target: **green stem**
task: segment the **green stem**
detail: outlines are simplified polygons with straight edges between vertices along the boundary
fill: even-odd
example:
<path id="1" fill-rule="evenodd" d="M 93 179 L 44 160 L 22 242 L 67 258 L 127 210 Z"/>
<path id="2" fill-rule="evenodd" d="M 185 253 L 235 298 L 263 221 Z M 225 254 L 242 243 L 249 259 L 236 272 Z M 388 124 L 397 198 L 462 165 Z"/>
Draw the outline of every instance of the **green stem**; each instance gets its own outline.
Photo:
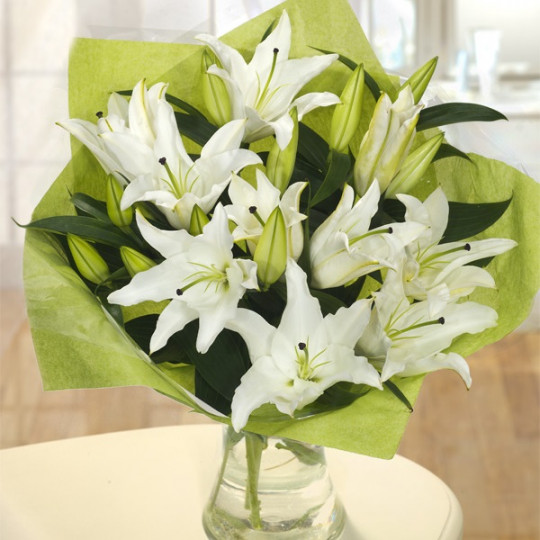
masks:
<path id="1" fill-rule="evenodd" d="M 262 529 L 262 524 L 260 502 L 258 495 L 258 488 L 262 454 L 263 451 L 266 446 L 266 437 L 251 433 L 245 432 L 246 449 L 247 469 L 248 473 L 246 491 L 246 508 L 250 509 L 250 521 L 254 529 Z"/>
<path id="2" fill-rule="evenodd" d="M 238 443 L 238 438 L 231 435 L 231 431 L 236 435 L 233 429 L 229 426 L 225 439 L 224 444 L 223 459 L 218 473 L 218 477 L 214 492 L 213 492 L 211 500 L 209 504 L 212 507 L 214 507 L 216 502 L 219 491 L 223 480 L 224 474 L 229 457 L 231 449 Z"/>

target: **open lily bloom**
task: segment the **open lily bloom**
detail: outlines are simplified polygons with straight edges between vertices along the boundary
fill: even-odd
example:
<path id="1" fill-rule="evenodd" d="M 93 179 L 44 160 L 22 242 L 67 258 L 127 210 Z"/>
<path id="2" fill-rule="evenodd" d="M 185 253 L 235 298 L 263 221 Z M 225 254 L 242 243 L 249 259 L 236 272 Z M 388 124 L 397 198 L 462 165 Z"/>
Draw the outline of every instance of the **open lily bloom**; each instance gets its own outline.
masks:
<path id="1" fill-rule="evenodd" d="M 177 228 L 188 228 L 193 208 L 196 203 L 206 214 L 210 211 L 229 182 L 233 171 L 238 171 L 248 165 L 260 163 L 260 159 L 255 153 L 239 148 L 244 134 L 245 122 L 240 120 L 226 124 L 212 136 L 202 150 L 200 158 L 194 160 L 187 154 L 177 127 L 173 109 L 165 98 L 167 85 L 159 83 L 147 90 L 141 80 L 134 89 L 129 104 L 119 96 L 110 98 L 109 105 L 114 110 L 105 118 L 101 118 L 96 125 L 82 120 L 69 120 L 61 124 L 89 148 L 107 171 L 128 184 L 122 198 L 122 209 L 126 208 L 138 201 L 151 201 L 164 213 L 171 225 Z"/>
<path id="2" fill-rule="evenodd" d="M 402 282 L 397 272 L 389 270 L 383 286 L 379 292 L 374 293 L 375 304 L 368 327 L 357 343 L 357 352 L 366 356 L 377 367 L 381 370 L 381 378 L 384 382 L 395 375 L 410 376 L 422 374 L 442 369 L 453 369 L 459 374 L 469 388 L 471 384 L 471 377 L 467 362 L 457 353 L 443 353 L 455 338 L 465 333 L 474 334 L 496 325 L 497 321 L 497 312 L 490 307 L 473 302 L 451 303 L 443 306 L 435 313 L 431 312 L 427 301 L 411 303 L 405 295 Z"/>
<path id="3" fill-rule="evenodd" d="M 260 158 L 254 153 L 248 150 L 239 148 L 244 131 L 244 120 L 231 121 L 222 127 L 213 135 L 202 149 L 200 158 L 193 161 L 185 150 L 177 128 L 172 109 L 166 102 L 164 107 L 159 111 L 169 120 L 164 120 L 160 134 L 156 140 L 153 152 L 154 160 L 160 167 L 152 174 L 140 175 L 126 187 L 121 206 L 125 208 L 138 201 L 151 201 L 164 213 L 171 225 L 177 228 L 188 229 L 194 205 L 198 205 L 205 213 L 209 212 L 229 183 L 233 172 L 237 172 L 246 166 L 261 163 Z"/>
<path id="4" fill-rule="evenodd" d="M 128 183 L 143 175 L 153 175 L 159 171 L 159 164 L 153 150 L 160 135 L 162 131 L 169 132 L 171 128 L 169 124 L 170 118 L 164 113 L 166 108 L 172 109 L 167 103 L 165 97 L 168 84 L 158 83 L 147 89 L 144 80 L 140 80 L 134 88 L 129 103 L 117 94 L 111 94 L 108 105 L 109 109 L 107 117 L 103 117 L 101 112 L 97 113 L 99 117 L 97 126 L 85 120 L 73 119 L 58 123 L 87 146 L 104 167 L 107 173 L 111 173 L 123 184 Z"/>
<path id="5" fill-rule="evenodd" d="M 246 342 L 253 365 L 243 377 L 235 392 L 232 403 L 232 425 L 238 431 L 244 427 L 251 413 L 265 403 L 273 403 L 280 412 L 290 415 L 318 398 L 326 389 L 340 381 L 346 381 L 381 388 L 379 375 L 364 357 L 355 355 L 354 347 L 369 321 L 371 302 L 367 300 L 358 301 L 348 308 L 341 308 L 333 315 L 322 316 L 320 304 L 309 292 L 306 275 L 294 261 L 290 259 L 286 271 L 287 293 L 287 303 L 278 327 L 271 326 L 260 314 L 242 308 L 238 309 L 236 318 L 227 322 L 227 328 L 238 332 Z"/>
<path id="6" fill-rule="evenodd" d="M 279 190 L 272 184 L 261 170 L 256 170 L 256 188 L 239 176 L 234 175 L 228 191 L 232 204 L 225 207 L 229 217 L 237 226 L 233 233 L 235 241 L 247 240 L 251 253 L 255 251 L 256 244 L 262 233 L 264 225 L 275 208 L 279 206 L 283 214 L 287 231 L 287 248 L 288 256 L 297 260 L 303 250 L 303 232 L 301 222 L 307 217 L 299 211 L 300 196 L 307 184 L 306 182 L 291 184 L 282 196 Z"/>
<path id="7" fill-rule="evenodd" d="M 258 45 L 250 62 L 247 64 L 239 52 L 210 35 L 200 35 L 196 38 L 205 43 L 213 50 L 222 66 L 212 65 L 207 71 L 222 78 L 226 85 L 232 105 L 232 118 L 246 118 L 247 122 L 244 140 L 249 143 L 275 133 L 280 148 L 285 148 L 292 136 L 293 122 L 289 114 L 290 109 L 297 106 L 299 122 L 306 113 L 317 107 L 334 105 L 340 102 L 337 96 L 329 92 L 319 92 L 309 93 L 294 99 L 304 85 L 331 65 L 339 57 L 335 54 L 293 59 L 288 59 L 291 40 L 291 23 L 285 10 L 274 31 L 262 42 Z"/>
<path id="8" fill-rule="evenodd" d="M 228 219 L 222 206 L 218 205 L 210 222 L 205 226 L 201 235 L 192 237 L 186 230 L 168 231 L 155 228 L 138 214 L 137 220 L 141 233 L 147 242 L 165 257 L 164 261 L 146 271 L 136 274 L 129 284 L 109 295 L 109 302 L 126 306 L 134 305 L 147 300 L 158 301 L 173 299 L 160 315 L 150 343 L 152 353 L 164 346 L 171 335 L 181 330 L 192 320 L 199 319 L 199 328 L 196 345 L 198 351 L 205 354 L 228 320 L 235 317 L 238 303 L 247 288 L 258 288 L 255 262 L 245 259 L 234 259 L 232 254 L 233 240 L 228 227 Z"/>
<path id="9" fill-rule="evenodd" d="M 457 300 L 472 293 L 475 287 L 495 287 L 495 282 L 487 270 L 467 264 L 477 260 L 502 254 L 517 245 L 513 240 L 496 238 L 476 241 L 440 243 L 448 224 L 449 207 L 447 199 L 442 189 L 438 187 L 423 203 L 412 196 L 403 194 L 396 197 L 406 206 L 405 220 L 411 222 L 424 224 L 426 228 L 415 241 L 407 245 L 406 250 L 407 257 L 402 266 L 402 272 L 405 294 L 411 298 L 419 300 L 428 300 L 431 312 L 435 313 L 441 305 Z"/>
<path id="10" fill-rule="evenodd" d="M 111 152 L 101 135 L 111 131 L 122 133 L 129 132 L 129 108 L 128 103 L 123 97 L 116 93 L 112 93 L 108 101 L 108 113 L 105 117 L 101 111 L 97 112 L 98 119 L 97 123 L 79 119 L 73 119 L 57 122 L 57 124 L 65 129 L 82 143 L 91 151 L 105 171 L 109 174 L 113 174 L 120 184 L 124 185 L 128 179 L 126 171 L 121 171 L 121 166 L 115 154 Z M 152 94 L 159 94 L 164 85 L 156 85 L 151 88 Z"/>
<path id="11" fill-rule="evenodd" d="M 363 197 L 354 203 L 355 195 L 352 186 L 346 185 L 339 203 L 334 211 L 317 229 L 311 237 L 310 253 L 312 272 L 312 286 L 319 288 L 327 288 L 343 285 L 371 272 L 386 267 L 392 268 L 402 255 L 403 247 L 415 240 L 424 229 L 424 225 L 412 222 L 406 223 L 396 223 L 369 230 L 371 220 L 378 208 L 380 193 L 378 183 L 374 182 Z"/>

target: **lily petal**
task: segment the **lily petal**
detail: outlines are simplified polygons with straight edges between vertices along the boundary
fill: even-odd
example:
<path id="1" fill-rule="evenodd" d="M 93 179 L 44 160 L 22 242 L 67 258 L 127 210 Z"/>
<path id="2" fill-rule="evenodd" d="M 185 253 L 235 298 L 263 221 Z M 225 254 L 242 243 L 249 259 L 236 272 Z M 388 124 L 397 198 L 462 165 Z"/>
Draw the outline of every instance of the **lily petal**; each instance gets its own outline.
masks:
<path id="1" fill-rule="evenodd" d="M 161 253 L 164 257 L 169 258 L 185 253 L 189 247 L 192 238 L 186 230 L 167 231 L 153 226 L 137 211 L 136 216 L 137 224 L 144 239 L 153 247 Z"/>
<path id="2" fill-rule="evenodd" d="M 196 311 L 190 308 L 183 302 L 173 299 L 165 308 L 160 315 L 157 322 L 155 330 L 151 337 L 150 344 L 150 354 L 151 354 L 162 348 L 167 344 L 168 340 L 172 335 L 181 330 L 190 322 L 196 319 L 198 315 Z"/>

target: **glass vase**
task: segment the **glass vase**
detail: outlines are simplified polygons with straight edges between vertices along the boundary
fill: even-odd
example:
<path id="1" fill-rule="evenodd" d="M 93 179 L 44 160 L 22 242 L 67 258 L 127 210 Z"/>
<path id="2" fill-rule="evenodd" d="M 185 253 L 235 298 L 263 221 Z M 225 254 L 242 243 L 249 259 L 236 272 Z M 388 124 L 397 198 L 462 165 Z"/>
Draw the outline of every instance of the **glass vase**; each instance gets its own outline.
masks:
<path id="1" fill-rule="evenodd" d="M 217 540 L 238 539 L 281 539 L 326 540 L 339 538 L 345 524 L 345 513 L 342 505 L 336 496 L 327 469 L 323 448 L 284 438 L 267 437 L 247 432 L 236 433 L 232 428 L 225 428 L 223 442 L 223 457 L 215 486 L 203 514 L 203 525 L 208 538 Z"/>

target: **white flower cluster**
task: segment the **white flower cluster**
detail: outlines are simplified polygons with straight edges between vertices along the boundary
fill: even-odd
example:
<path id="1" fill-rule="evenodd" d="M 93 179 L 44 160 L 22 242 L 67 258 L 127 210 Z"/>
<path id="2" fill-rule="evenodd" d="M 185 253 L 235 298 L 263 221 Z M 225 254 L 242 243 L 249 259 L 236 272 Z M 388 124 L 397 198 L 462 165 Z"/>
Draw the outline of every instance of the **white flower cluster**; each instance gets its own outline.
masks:
<path id="1" fill-rule="evenodd" d="M 292 28 L 285 12 L 274 31 L 258 46 L 249 65 L 236 50 L 207 35 L 200 38 L 211 47 L 222 66 L 212 65 L 207 72 L 222 79 L 231 102 L 231 117 L 208 141 L 196 160 L 185 150 L 171 105 L 166 100 L 166 84 L 159 83 L 147 89 L 143 80 L 136 85 L 129 103 L 116 93 L 110 97 L 107 116 L 100 115 L 97 123 L 71 119 L 61 124 L 91 150 L 103 167 L 125 187 L 121 202 L 123 210 L 141 201 L 150 201 L 163 213 L 174 230 L 161 230 L 137 212 L 137 224 L 144 240 L 165 258 L 161 263 L 135 274 L 129 284 L 109 295 L 109 302 L 126 306 L 146 301 L 171 300 L 160 316 L 150 344 L 151 353 L 164 347 L 170 337 L 195 319 L 199 322 L 196 349 L 204 354 L 224 328 L 237 332 L 247 344 L 252 364 L 236 390 L 232 403 L 232 423 L 237 430 L 244 427 L 251 413 L 262 404 L 271 403 L 288 415 L 317 399 L 326 389 L 342 381 L 382 388 L 382 383 L 394 375 L 409 376 L 444 368 L 456 369 L 469 387 L 471 378 L 464 358 L 445 351 L 459 335 L 481 331 L 496 324 L 496 311 L 465 299 L 476 287 L 495 287 L 487 270 L 468 263 L 503 253 L 514 246 L 514 241 L 502 239 L 441 243 L 448 220 L 448 200 L 439 188 L 423 202 L 408 194 L 396 195 L 406 208 L 405 221 L 370 228 L 384 191 L 400 168 L 410 148 L 419 111 L 407 86 L 393 105 L 387 96 L 381 99 L 359 152 L 355 168 L 354 188 L 345 183 L 339 203 L 305 243 L 304 214 L 300 212 L 300 199 L 308 183 L 295 182 L 279 190 L 259 167 L 252 183 L 237 175 L 245 166 L 262 164 L 260 156 L 241 145 L 274 134 L 280 149 L 284 150 L 293 138 L 294 122 L 289 112 L 295 106 L 299 119 L 312 108 L 338 104 L 340 98 L 327 92 L 296 96 L 304 85 L 336 60 L 336 54 L 288 60 Z M 267 223 L 278 208 L 283 220 L 286 243 L 274 247 L 284 253 L 287 300 L 279 325 L 275 328 L 259 313 L 238 306 L 248 289 L 261 288 L 256 253 Z M 319 302 L 309 290 L 344 287 L 377 270 L 382 282 L 378 290 L 323 317 Z M 206 221 L 200 232 L 191 230 L 193 213 L 202 211 Z M 297 262 L 303 252 L 307 252 L 310 280 Z M 233 245 L 242 243 L 246 255 L 234 257 Z"/>

